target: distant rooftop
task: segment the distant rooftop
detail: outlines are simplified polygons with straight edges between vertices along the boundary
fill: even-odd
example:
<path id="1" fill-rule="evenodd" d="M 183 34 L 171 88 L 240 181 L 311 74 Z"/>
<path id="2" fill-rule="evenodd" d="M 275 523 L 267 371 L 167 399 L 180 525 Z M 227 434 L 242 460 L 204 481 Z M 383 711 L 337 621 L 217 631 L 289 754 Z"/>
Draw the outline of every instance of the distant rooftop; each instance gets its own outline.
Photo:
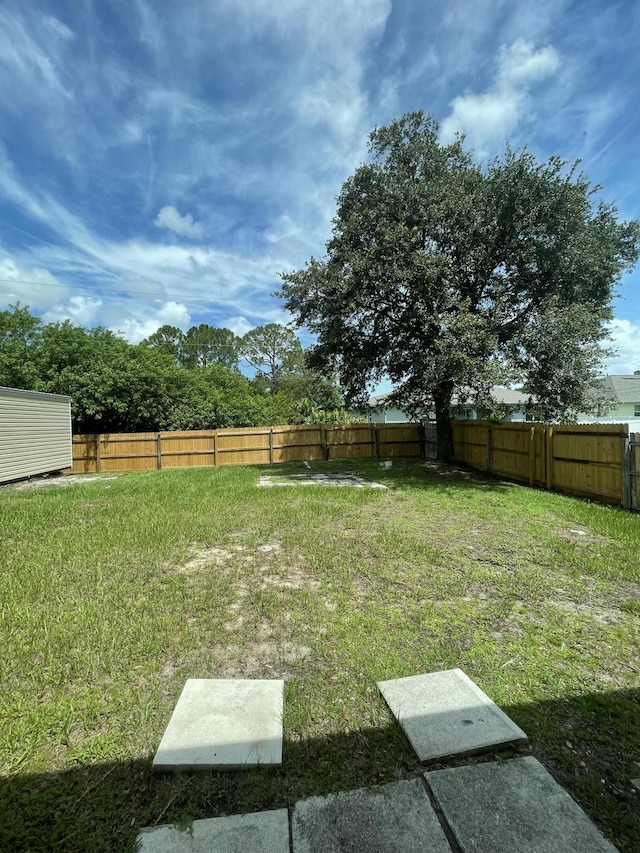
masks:
<path id="1" fill-rule="evenodd" d="M 610 375 L 605 377 L 604 382 L 605 390 L 617 398 L 620 403 L 640 403 L 640 374 L 636 375 Z"/>
<path id="2" fill-rule="evenodd" d="M 632 374 L 630 375 L 609 375 L 603 378 L 603 392 L 606 397 L 614 397 L 621 403 L 640 403 L 640 374 Z M 501 386 L 494 386 L 491 391 L 491 395 L 498 404 L 511 405 L 526 404 L 530 395 L 516 390 Z M 370 397 L 367 404 L 372 408 L 384 408 L 391 394 L 385 394 Z M 455 393 L 452 402 L 455 406 L 459 403 Z M 460 404 L 473 407 L 472 402 Z"/>
<path id="3" fill-rule="evenodd" d="M 501 386 L 494 386 L 491 390 L 491 394 L 493 398 L 498 404 L 511 405 L 526 404 L 530 395 L 516 390 Z M 372 408 L 377 408 L 384 407 L 391 394 L 385 394 L 370 397 L 367 404 Z M 452 400 L 453 405 L 458 405 L 458 399 L 455 393 Z M 460 405 L 474 405 L 471 403 L 465 402 Z"/>

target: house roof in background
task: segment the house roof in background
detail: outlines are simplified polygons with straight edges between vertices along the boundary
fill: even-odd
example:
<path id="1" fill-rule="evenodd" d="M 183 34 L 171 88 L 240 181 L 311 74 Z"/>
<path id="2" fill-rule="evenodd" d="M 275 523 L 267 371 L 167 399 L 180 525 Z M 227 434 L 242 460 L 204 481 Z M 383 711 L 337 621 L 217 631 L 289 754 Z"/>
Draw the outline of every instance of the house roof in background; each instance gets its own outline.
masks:
<path id="1" fill-rule="evenodd" d="M 614 397 L 619 403 L 640 403 L 640 374 L 623 375 L 613 374 L 604 377 L 601 392 L 606 397 Z M 497 404 L 512 405 L 526 404 L 530 395 L 520 391 L 501 386 L 494 386 L 490 392 Z M 369 397 L 368 404 L 371 408 L 384 408 L 387 401 L 391 395 L 391 393 Z M 455 394 L 451 403 L 473 408 L 475 403 L 471 400 L 459 403 Z"/>
<path id="2" fill-rule="evenodd" d="M 513 405 L 526 404 L 530 395 L 516 390 L 501 386 L 494 386 L 491 390 L 492 397 L 498 404 Z M 387 401 L 391 395 L 391 393 L 369 397 L 368 404 L 371 408 L 384 408 Z M 473 409 L 474 404 L 471 400 L 460 404 Z M 454 394 L 452 401 L 453 405 L 458 405 L 458 396 Z"/>
<path id="3" fill-rule="evenodd" d="M 640 375 L 633 375 L 609 375 L 604 378 L 605 391 L 615 396 L 620 403 L 640 403 Z"/>

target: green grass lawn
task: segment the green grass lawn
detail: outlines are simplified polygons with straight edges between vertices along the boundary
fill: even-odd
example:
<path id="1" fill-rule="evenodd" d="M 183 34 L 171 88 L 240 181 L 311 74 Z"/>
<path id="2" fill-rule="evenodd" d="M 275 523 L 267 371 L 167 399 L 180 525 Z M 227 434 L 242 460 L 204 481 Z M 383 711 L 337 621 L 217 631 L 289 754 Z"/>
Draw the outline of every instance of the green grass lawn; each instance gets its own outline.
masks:
<path id="1" fill-rule="evenodd" d="M 568 789 L 620 850 L 636 850 L 640 829 L 640 798 L 628 781 L 640 776 L 640 516 L 424 463 L 398 463 L 384 471 L 373 463 L 316 463 L 314 472 L 350 470 L 388 484 L 389 490 L 310 487 L 256 489 L 260 468 L 197 469 L 130 474 L 62 487 L 0 490 L 0 849 L 12 850 L 132 851 L 140 827 L 291 805 L 305 796 L 393 781 L 414 775 L 422 769 L 376 690 L 376 681 L 459 666 L 531 736 L 529 748 Z M 286 679 L 283 767 L 184 775 L 151 774 L 151 760 L 183 686 L 187 677 L 269 677 Z M 282 465 L 271 473 L 304 472 L 302 466 Z"/>

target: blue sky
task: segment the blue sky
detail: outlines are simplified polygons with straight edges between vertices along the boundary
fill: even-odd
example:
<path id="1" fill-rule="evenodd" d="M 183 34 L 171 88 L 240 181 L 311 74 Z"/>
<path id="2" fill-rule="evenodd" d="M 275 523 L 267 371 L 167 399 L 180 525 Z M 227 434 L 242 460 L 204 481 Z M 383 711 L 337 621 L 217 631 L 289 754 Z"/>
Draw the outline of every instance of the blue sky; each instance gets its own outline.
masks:
<path id="1" fill-rule="evenodd" d="M 238 335 L 259 324 L 288 321 L 272 291 L 280 285 L 279 272 L 301 267 L 311 255 L 322 256 L 341 184 L 365 157 L 369 130 L 420 107 L 440 120 L 443 142 L 461 130 L 482 159 L 503 152 L 506 138 L 516 147 L 526 144 L 542 159 L 552 154 L 581 159 L 589 179 L 603 185 L 602 197 L 617 204 L 621 218 L 640 218 L 640 3 L 473 0 L 359 0 L 355 2 L 278 0 L 4 0 L 0 6 L 0 309 L 19 300 L 47 321 L 68 318 L 84 326 L 104 325 L 137 342 L 165 322 L 185 328 L 201 322 L 232 328 Z M 612 331 L 620 355 L 608 363 L 610 373 L 640 370 L 640 270 L 624 278 Z"/>

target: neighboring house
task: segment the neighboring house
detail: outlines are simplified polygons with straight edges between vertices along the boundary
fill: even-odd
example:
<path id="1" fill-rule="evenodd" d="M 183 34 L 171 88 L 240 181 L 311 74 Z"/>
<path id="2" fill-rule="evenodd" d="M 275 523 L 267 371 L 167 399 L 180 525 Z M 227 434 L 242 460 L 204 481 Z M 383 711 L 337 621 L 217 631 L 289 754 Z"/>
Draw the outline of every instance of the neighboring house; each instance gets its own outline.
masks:
<path id="1" fill-rule="evenodd" d="M 609 375 L 604 378 L 602 394 L 613 401 L 604 415 L 598 416 L 586 414 L 577 417 L 578 423 L 628 423 L 632 432 L 640 432 L 640 373 L 631 375 Z M 505 414 L 500 420 L 504 422 L 521 422 L 531 419 L 526 413 L 527 394 L 500 386 L 494 386 L 491 394 Z M 368 402 L 370 408 L 367 414 L 368 421 L 378 423 L 395 423 L 413 421 L 401 408 L 384 405 L 390 394 L 371 397 Z M 458 403 L 455 396 L 451 408 L 451 417 L 472 420 L 486 418 L 490 415 L 489 410 L 474 406 L 469 403 Z M 431 410 L 425 412 L 421 420 L 435 420 L 435 412 Z"/>
<path id="2" fill-rule="evenodd" d="M 501 386 L 494 386 L 491 392 L 492 396 L 504 413 L 500 420 L 504 422 L 515 422 L 527 420 L 525 408 L 530 395 Z M 367 414 L 368 420 L 375 423 L 396 423 L 407 422 L 416 418 L 411 418 L 400 408 L 384 405 L 389 395 L 372 396 L 368 402 L 370 408 Z M 475 407 L 470 403 L 459 403 L 454 395 L 451 408 L 451 416 L 458 419 L 473 420 L 489 417 L 490 411 L 479 407 Z M 425 412 L 421 420 L 435 420 L 435 411 L 431 410 Z"/>
<path id="3" fill-rule="evenodd" d="M 604 378 L 603 384 L 604 388 L 603 392 L 606 397 L 614 399 L 604 415 L 598 416 L 585 414 L 578 417 L 578 423 L 628 423 L 633 431 L 640 431 L 640 373 L 629 375 L 609 375 Z"/>

